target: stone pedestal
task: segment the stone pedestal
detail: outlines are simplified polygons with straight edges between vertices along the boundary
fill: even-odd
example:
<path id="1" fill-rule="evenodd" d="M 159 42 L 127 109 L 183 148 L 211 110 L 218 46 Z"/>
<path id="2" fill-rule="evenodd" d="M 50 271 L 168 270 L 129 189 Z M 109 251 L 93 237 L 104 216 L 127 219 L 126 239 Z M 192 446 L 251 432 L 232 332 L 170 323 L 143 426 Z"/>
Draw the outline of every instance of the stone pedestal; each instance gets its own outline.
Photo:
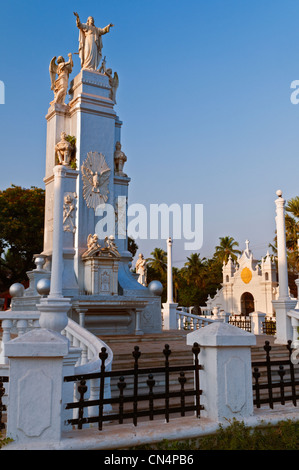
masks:
<path id="1" fill-rule="evenodd" d="M 266 314 L 261 312 L 253 312 L 249 314 L 249 316 L 251 320 L 251 332 L 256 335 L 264 334 L 263 333 L 263 322 L 265 322 L 265 320 Z"/>
<path id="2" fill-rule="evenodd" d="M 287 344 L 287 341 L 293 339 L 293 334 L 291 320 L 288 315 L 288 311 L 295 308 L 297 300 L 277 300 L 272 302 L 273 306 L 275 310 L 276 316 L 276 333 L 275 344 Z"/>
<path id="3" fill-rule="evenodd" d="M 200 345 L 199 363 L 204 367 L 199 371 L 200 387 L 203 391 L 201 399 L 204 409 L 201 413 L 201 415 L 215 421 L 222 422 L 233 419 L 242 420 L 253 414 L 252 373 L 251 364 L 251 346 L 256 345 L 256 339 L 254 335 L 229 324 L 220 322 L 216 322 L 205 327 L 188 334 L 187 337 L 187 344 L 192 346 L 195 341 Z"/>
<path id="4" fill-rule="evenodd" d="M 118 259 L 105 256 L 100 257 L 88 257 L 84 258 L 84 269 L 85 273 L 84 280 L 84 286 L 86 294 L 91 295 L 118 295 Z"/>
<path id="5" fill-rule="evenodd" d="M 7 436 L 12 438 L 20 449 L 29 449 L 38 443 L 38 448 L 42 448 L 42 443 L 59 442 L 61 434 L 63 368 L 63 357 L 68 354 L 69 346 L 68 340 L 57 333 L 43 329 L 36 329 L 22 335 L 6 344 L 6 352 L 10 362 L 10 379 Z"/>
<path id="6" fill-rule="evenodd" d="M 163 306 L 163 329 L 166 330 L 177 330 L 178 328 L 177 313 L 176 313 L 178 305 L 177 303 L 164 303 Z"/>

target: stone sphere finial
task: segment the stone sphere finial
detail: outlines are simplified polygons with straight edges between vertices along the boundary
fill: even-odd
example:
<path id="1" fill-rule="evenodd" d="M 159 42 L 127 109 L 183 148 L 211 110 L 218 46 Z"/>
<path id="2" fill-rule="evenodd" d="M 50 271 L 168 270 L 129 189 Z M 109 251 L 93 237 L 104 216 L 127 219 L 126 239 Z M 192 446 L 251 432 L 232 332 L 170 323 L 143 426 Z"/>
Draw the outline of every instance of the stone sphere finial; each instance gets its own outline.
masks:
<path id="1" fill-rule="evenodd" d="M 24 294 L 24 290 L 25 290 L 24 286 L 20 283 L 15 283 L 11 285 L 9 289 L 9 294 L 10 294 L 12 298 L 17 297 L 22 297 Z"/>
<path id="2" fill-rule="evenodd" d="M 49 295 L 50 289 L 50 279 L 45 278 L 38 280 L 36 287 L 37 292 L 42 296 L 46 296 Z"/>
<path id="3" fill-rule="evenodd" d="M 148 286 L 148 288 L 153 295 L 157 296 L 161 296 L 161 295 L 163 291 L 163 286 L 161 282 L 157 280 L 152 280 Z"/>
<path id="4" fill-rule="evenodd" d="M 277 190 L 276 193 L 276 194 L 278 197 L 282 197 L 282 191 L 281 190 Z"/>

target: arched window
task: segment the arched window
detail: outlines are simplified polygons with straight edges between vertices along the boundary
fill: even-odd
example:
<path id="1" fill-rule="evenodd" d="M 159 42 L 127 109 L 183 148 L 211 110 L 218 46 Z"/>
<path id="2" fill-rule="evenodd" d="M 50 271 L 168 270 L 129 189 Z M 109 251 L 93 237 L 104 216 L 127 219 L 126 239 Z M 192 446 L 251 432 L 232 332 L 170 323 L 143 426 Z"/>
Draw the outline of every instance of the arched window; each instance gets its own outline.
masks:
<path id="1" fill-rule="evenodd" d="M 246 292 L 242 294 L 241 299 L 241 314 L 247 316 L 252 312 L 255 310 L 254 303 L 254 298 L 252 294 L 248 292 Z"/>
<path id="2" fill-rule="evenodd" d="M 229 281 L 229 277 L 230 276 L 226 275 L 226 280 L 227 284 Z"/>
<path id="3" fill-rule="evenodd" d="M 269 274 L 267 271 L 265 274 L 265 280 L 268 281 L 269 279 Z"/>

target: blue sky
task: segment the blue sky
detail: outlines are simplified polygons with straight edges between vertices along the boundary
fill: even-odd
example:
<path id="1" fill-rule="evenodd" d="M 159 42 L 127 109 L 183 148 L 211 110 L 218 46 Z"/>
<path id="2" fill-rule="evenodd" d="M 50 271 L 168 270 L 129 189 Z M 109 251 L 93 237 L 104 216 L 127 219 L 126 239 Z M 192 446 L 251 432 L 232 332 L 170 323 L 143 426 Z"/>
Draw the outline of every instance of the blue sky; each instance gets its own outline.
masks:
<path id="1" fill-rule="evenodd" d="M 25 187 L 35 186 L 44 187 L 46 124 L 45 118 L 52 96 L 48 68 L 51 57 L 78 51 L 78 35 L 73 11 L 77 11 L 84 23 L 89 15 L 94 16 L 96 25 L 102 27 L 111 22 L 116 26 L 103 39 L 103 52 L 110 67 L 118 72 L 120 80 L 116 110 L 122 122 L 122 147 L 128 158 L 125 169 L 131 179 L 128 203 L 204 204 L 204 234 L 200 256 L 211 256 L 221 236 L 233 236 L 244 250 L 247 237 L 257 258 L 264 255 L 275 234 L 275 191 L 281 188 L 286 199 L 299 195 L 298 180 L 299 126 L 299 106 L 291 103 L 291 82 L 299 79 L 299 0 L 162 0 L 56 1 L 46 2 L 1 0 L 1 55 L 0 78 L 5 84 L 5 104 L 0 106 L 0 151 L 1 159 L 0 190 L 9 187 L 11 183 Z M 181 266 L 191 252 L 184 250 L 182 241 L 174 244 L 174 265 Z M 166 249 L 165 241 L 136 241 L 146 257 L 156 245 Z M 80 71 L 79 58 L 75 56 L 72 78 Z"/>

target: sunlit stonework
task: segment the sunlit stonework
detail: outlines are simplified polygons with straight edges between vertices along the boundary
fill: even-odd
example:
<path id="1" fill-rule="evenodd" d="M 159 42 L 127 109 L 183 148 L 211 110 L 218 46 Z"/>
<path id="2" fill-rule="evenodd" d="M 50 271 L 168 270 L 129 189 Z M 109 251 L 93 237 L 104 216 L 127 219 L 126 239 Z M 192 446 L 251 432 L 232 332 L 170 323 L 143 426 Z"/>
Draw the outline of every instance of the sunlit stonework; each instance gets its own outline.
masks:
<path id="1" fill-rule="evenodd" d="M 96 210 L 97 205 L 107 202 L 109 192 L 108 188 L 111 171 L 107 164 L 103 154 L 96 152 L 89 152 L 86 159 L 81 167 L 83 183 L 83 196 L 88 207 Z"/>

